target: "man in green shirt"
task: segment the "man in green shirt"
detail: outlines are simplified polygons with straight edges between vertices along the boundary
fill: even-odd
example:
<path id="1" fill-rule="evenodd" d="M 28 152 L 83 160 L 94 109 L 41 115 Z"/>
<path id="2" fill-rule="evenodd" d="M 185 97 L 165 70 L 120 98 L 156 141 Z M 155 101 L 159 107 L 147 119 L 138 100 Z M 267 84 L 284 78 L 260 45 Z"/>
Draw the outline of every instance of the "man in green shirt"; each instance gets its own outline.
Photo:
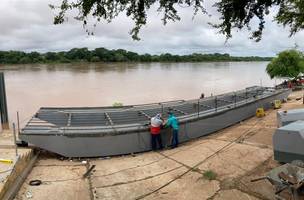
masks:
<path id="1" fill-rule="evenodd" d="M 172 141 L 171 144 L 172 148 L 176 148 L 177 147 L 179 142 L 178 140 L 178 136 L 179 126 L 177 118 L 176 118 L 172 112 L 168 112 L 169 116 L 169 117 L 165 125 L 165 127 L 171 127 L 173 131 Z"/>

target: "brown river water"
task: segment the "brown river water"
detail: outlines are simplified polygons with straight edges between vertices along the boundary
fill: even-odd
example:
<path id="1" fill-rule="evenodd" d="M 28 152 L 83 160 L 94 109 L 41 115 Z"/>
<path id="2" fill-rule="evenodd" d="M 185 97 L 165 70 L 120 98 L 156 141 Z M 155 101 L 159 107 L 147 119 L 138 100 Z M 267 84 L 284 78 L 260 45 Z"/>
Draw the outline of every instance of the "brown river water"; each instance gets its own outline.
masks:
<path id="1" fill-rule="evenodd" d="M 139 104 L 173 100 L 198 98 L 202 92 L 207 96 L 233 91 L 254 85 L 273 86 L 276 81 L 269 78 L 265 71 L 268 62 L 218 62 L 214 63 L 108 63 L 88 64 L 90 63 L 71 64 L 17 65 L 4 65 L 0 66 L 0 71 L 3 71 L 5 75 L 7 98 L 10 122 L 16 122 L 16 112 L 19 111 L 20 115 L 20 121 L 24 124 L 40 107 L 47 106 L 110 106 L 115 102 L 120 102 L 124 105 L 133 104 Z"/>

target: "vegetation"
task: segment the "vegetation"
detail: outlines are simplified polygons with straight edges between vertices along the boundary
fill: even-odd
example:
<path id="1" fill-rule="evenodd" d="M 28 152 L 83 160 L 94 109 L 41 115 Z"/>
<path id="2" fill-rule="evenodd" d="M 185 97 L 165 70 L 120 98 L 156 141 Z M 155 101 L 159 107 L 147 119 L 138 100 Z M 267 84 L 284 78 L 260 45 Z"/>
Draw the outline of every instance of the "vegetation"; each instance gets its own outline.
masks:
<path id="1" fill-rule="evenodd" d="M 272 60 L 268 65 L 266 69 L 266 70 L 268 74 L 271 78 L 277 77 L 278 78 L 290 78 L 290 79 L 298 77 L 300 74 L 304 72 L 304 57 L 302 52 L 295 50 L 287 50 L 278 54 L 278 57 L 272 59 Z"/>
<path id="2" fill-rule="evenodd" d="M 163 15 L 162 20 L 164 25 L 169 21 L 177 21 L 181 19 L 177 8 L 182 9 L 186 7 L 193 8 L 193 14 L 202 13 L 208 16 L 209 14 L 203 4 L 208 1 L 200 0 L 144 0 L 96 0 L 62 0 L 61 5 L 50 5 L 51 8 L 57 11 L 57 14 L 54 18 L 54 24 L 61 24 L 68 20 L 66 16 L 69 10 L 76 20 L 82 21 L 85 28 L 88 34 L 93 34 L 87 27 L 88 19 L 92 18 L 96 20 L 95 25 L 102 20 L 110 22 L 120 14 L 124 13 L 135 22 L 135 26 L 130 32 L 133 39 L 138 40 L 138 35 L 142 26 L 146 25 L 148 12 L 154 5 L 158 7 L 157 11 Z M 257 41 L 261 39 L 263 30 L 265 25 L 265 16 L 269 14 L 271 8 L 276 7 L 271 11 L 275 13 L 273 15 L 276 22 L 285 26 L 289 26 L 291 35 L 292 35 L 304 28 L 304 1 L 298 0 L 251 0 L 247 1 L 243 0 L 219 0 L 213 5 L 220 14 L 219 24 L 210 24 L 217 29 L 228 38 L 232 37 L 232 29 L 238 29 L 247 28 L 251 33 L 251 38 Z M 253 30 L 251 27 L 252 23 L 257 19 L 259 23 Z M 79 12 L 74 12 L 76 10 Z"/>
<path id="3" fill-rule="evenodd" d="M 119 102 L 115 102 L 111 105 L 114 107 L 122 107 L 123 105 L 123 103 Z"/>
<path id="4" fill-rule="evenodd" d="M 143 55 L 138 54 L 134 52 L 128 51 L 122 49 L 114 50 L 110 50 L 103 48 L 97 48 L 91 51 L 86 48 L 74 48 L 69 51 L 63 52 L 51 52 L 43 53 L 33 52 L 27 53 L 19 51 L 0 51 L 0 64 L 18 64 L 41 63 L 64 63 L 84 61 L 85 62 L 189 62 L 222 61 L 267 61 L 272 59 L 269 57 L 235 57 L 228 54 L 221 54 L 217 53 L 211 54 L 202 54 L 196 53 L 189 55 L 174 55 L 167 53 L 159 55 L 141 54 Z"/>
<path id="5" fill-rule="evenodd" d="M 215 180 L 217 176 L 217 174 L 211 170 L 208 170 L 203 173 L 203 178 L 207 179 L 208 180 Z"/>

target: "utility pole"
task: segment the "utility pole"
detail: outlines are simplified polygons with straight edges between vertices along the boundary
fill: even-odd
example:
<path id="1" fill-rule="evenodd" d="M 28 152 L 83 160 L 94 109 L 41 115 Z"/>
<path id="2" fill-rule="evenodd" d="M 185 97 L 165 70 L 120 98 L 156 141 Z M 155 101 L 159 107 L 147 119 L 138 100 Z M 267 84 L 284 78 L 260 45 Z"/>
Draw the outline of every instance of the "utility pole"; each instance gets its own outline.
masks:
<path id="1" fill-rule="evenodd" d="M 2 72 L 0 72 L 0 112 L 2 128 L 5 129 L 9 129 L 8 116 L 7 106 L 6 93 L 5 86 L 4 73 Z"/>

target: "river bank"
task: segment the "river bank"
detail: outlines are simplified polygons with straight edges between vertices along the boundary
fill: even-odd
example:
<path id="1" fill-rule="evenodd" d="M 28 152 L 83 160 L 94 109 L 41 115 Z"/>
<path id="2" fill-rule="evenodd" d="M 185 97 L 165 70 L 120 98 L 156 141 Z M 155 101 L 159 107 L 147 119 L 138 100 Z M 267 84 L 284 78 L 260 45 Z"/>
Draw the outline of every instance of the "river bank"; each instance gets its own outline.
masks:
<path id="1" fill-rule="evenodd" d="M 245 199 L 274 199 L 274 193 L 271 184 L 266 181 L 251 183 L 250 180 L 263 176 L 271 169 L 281 164 L 273 160 L 272 135 L 276 127 L 276 110 L 268 110 L 264 118 L 252 118 L 213 134 L 184 144 L 177 149 L 108 158 L 81 160 L 63 160 L 59 157 L 41 156 L 15 199 L 27 199 L 26 194 L 30 193 L 33 199 L 138 199 Z M 283 105 L 282 109 L 303 108 L 302 100 L 295 100 L 303 96 L 302 91 L 292 93 L 288 102 Z M 91 176 L 87 179 L 81 178 L 88 168 L 88 165 L 97 165 Z M 43 183 L 39 186 L 28 186 L 29 180 L 40 179 Z M 210 180 L 204 174 L 209 171 L 217 175 Z"/>
<path id="2" fill-rule="evenodd" d="M 0 64 L 22 64 L 45 63 L 68 63 L 77 61 L 98 62 L 166 62 L 199 62 L 222 61 L 230 62 L 233 61 L 269 61 L 273 58 L 269 57 L 249 56 L 245 57 L 237 56 L 230 56 L 229 54 L 213 53 L 206 54 L 198 53 L 194 53 L 187 55 L 173 55 L 169 53 L 154 54 L 154 55 L 146 53 L 144 54 L 139 54 L 135 52 L 129 51 L 122 49 L 108 49 L 102 47 L 91 50 L 87 48 L 74 48 L 68 51 L 54 52 L 48 52 L 44 53 L 36 52 L 8 51 L 0 51 Z"/>

